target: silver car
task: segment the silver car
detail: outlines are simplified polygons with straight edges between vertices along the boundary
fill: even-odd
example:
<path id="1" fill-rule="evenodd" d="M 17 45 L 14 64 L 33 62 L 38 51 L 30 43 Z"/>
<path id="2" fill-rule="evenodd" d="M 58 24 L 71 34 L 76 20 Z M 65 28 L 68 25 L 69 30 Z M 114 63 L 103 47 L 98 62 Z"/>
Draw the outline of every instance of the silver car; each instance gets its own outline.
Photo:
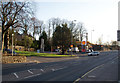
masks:
<path id="1" fill-rule="evenodd" d="M 94 52 L 88 53 L 88 56 L 93 55 L 99 55 L 101 53 L 97 51 L 92 51 Z"/>

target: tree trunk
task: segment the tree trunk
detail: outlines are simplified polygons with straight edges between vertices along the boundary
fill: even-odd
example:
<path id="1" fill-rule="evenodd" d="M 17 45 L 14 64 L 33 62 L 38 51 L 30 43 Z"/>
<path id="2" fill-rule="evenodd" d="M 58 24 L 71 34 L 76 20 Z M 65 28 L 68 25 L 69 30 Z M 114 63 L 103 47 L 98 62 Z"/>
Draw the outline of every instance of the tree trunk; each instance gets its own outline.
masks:
<path id="1" fill-rule="evenodd" d="M 1 48 L 2 52 L 3 54 L 4 44 L 4 38 L 5 34 L 3 34 L 2 37 L 2 50 Z"/>
<path id="2" fill-rule="evenodd" d="M 64 55 L 65 51 L 66 50 L 62 49 L 62 55 Z"/>
<path id="3" fill-rule="evenodd" d="M 8 28 L 7 35 L 7 49 L 9 49 L 9 30 Z"/>

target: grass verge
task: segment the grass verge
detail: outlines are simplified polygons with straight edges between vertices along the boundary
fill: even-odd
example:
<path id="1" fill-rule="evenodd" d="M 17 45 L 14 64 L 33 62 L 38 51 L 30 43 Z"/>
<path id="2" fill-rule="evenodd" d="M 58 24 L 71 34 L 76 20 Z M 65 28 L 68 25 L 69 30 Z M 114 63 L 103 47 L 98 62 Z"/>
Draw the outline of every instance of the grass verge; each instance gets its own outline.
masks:
<path id="1" fill-rule="evenodd" d="M 23 51 L 14 51 L 17 53 L 22 56 L 36 56 L 49 57 L 70 57 L 71 55 L 61 55 L 57 54 L 45 53 L 39 53 L 35 52 Z M 76 56 L 77 55 L 73 55 L 72 56 Z"/>

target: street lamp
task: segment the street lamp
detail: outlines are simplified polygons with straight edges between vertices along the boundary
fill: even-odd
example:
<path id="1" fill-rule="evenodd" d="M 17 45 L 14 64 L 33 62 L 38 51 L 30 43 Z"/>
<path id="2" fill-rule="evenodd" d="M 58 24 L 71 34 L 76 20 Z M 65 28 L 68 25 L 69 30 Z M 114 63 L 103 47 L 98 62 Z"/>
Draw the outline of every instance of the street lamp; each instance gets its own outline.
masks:
<path id="1" fill-rule="evenodd" d="M 13 38 L 14 34 L 12 34 L 12 57 L 13 55 Z"/>
<path id="2" fill-rule="evenodd" d="M 85 50 L 88 50 L 88 42 L 87 44 L 88 38 L 88 33 L 86 31 L 86 45 Z"/>
<path id="3" fill-rule="evenodd" d="M 91 44 L 92 42 L 92 31 L 93 31 L 95 30 L 91 30 Z"/>

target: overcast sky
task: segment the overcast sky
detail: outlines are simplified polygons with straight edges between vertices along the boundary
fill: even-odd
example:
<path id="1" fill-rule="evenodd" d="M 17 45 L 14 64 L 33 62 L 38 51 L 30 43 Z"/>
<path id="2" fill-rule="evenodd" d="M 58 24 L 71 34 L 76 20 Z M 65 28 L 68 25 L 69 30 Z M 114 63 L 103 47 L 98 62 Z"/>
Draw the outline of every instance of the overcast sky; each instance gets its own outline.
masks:
<path id="1" fill-rule="evenodd" d="M 113 40 L 117 40 L 118 21 L 118 1 L 120 0 L 42 0 L 38 1 L 36 0 L 35 4 L 36 10 L 36 17 L 40 20 L 42 20 L 46 22 L 49 19 L 53 17 L 57 17 L 63 19 L 67 19 L 71 21 L 74 20 L 78 20 L 75 22 L 80 22 L 84 23 L 86 30 L 87 28 L 88 34 L 88 40 L 91 41 L 91 30 L 95 29 L 94 30 L 94 32 L 92 32 L 92 42 L 94 42 L 94 43 L 101 37 L 103 42 L 105 42 Z"/>

